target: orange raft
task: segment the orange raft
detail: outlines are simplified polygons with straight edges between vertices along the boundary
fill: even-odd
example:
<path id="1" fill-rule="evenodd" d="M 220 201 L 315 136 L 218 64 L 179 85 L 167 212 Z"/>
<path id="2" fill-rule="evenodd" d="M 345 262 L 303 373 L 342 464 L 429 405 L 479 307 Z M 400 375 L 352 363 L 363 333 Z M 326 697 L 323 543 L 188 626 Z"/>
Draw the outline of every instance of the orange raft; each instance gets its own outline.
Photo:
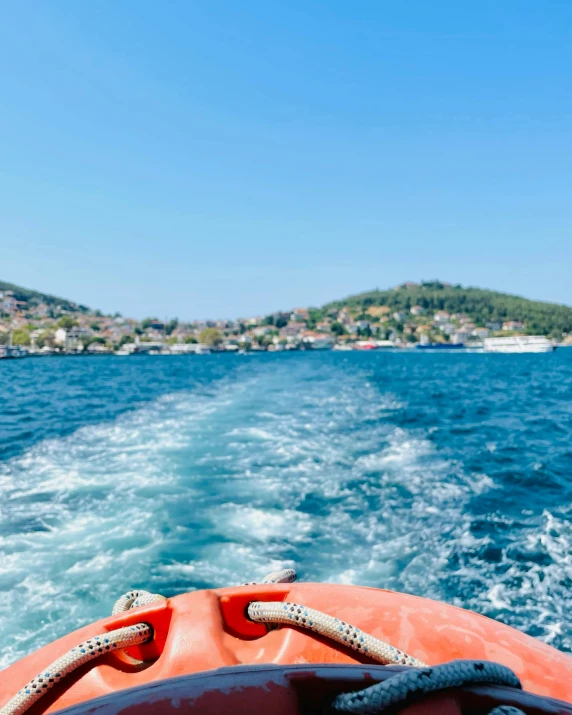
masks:
<path id="1" fill-rule="evenodd" d="M 193 592 L 134 609 L 86 626 L 38 650 L 0 673 L 0 708 L 47 665 L 82 641 L 101 633 L 142 622 L 151 625 L 154 635 L 151 643 L 109 653 L 79 669 L 48 692 L 27 712 L 36 715 L 90 702 L 90 708 L 74 708 L 73 712 L 186 712 L 176 709 L 185 701 L 184 687 L 190 688 L 187 702 L 194 704 L 193 712 L 240 712 L 246 704 L 228 700 L 233 687 L 222 684 L 229 676 L 243 699 L 250 683 L 267 697 L 276 678 L 285 684 L 286 699 L 275 702 L 273 715 L 304 711 L 291 691 L 292 683 L 314 682 L 313 693 L 358 689 L 381 679 L 392 666 L 377 666 L 360 654 L 294 626 L 269 631 L 265 625 L 250 621 L 245 612 L 252 601 L 290 601 L 328 613 L 392 644 L 432 666 L 460 658 L 493 661 L 509 667 L 520 678 L 524 690 L 500 701 L 529 706 L 524 712 L 572 712 L 572 665 L 572 659 L 551 647 L 491 619 L 435 601 L 388 591 L 361 587 L 302 583 L 245 586 Z M 467 695 L 449 693 L 441 698 L 440 712 L 453 714 L 462 712 Z M 490 708 L 495 706 L 495 688 L 472 689 Z M 201 709 L 197 686 L 204 697 L 207 692 L 217 692 L 220 699 Z M 149 692 L 162 693 L 169 692 L 161 707 L 151 703 Z M 213 671 L 229 666 L 234 669 L 221 671 L 220 687 L 213 685 Z M 105 695 L 100 711 L 91 701 Z M 437 712 L 414 706 L 406 712 Z M 203 680 L 182 678 L 192 674 L 203 674 Z M 544 710 L 539 697 L 552 699 Z M 313 664 L 331 664 L 330 670 L 318 668 Z M 221 692 L 227 698 L 227 707 L 220 703 Z M 175 678 L 170 687 L 160 681 Z M 352 671 L 348 666 L 361 666 Z"/>

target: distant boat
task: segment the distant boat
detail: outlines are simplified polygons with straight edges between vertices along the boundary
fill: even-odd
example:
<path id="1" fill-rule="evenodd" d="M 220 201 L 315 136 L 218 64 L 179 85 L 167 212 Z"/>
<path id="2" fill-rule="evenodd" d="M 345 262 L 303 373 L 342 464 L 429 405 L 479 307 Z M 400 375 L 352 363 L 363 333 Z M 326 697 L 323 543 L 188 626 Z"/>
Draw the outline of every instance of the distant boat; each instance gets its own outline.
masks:
<path id="1" fill-rule="evenodd" d="M 554 343 L 544 336 L 509 336 L 505 337 L 486 338 L 484 341 L 484 352 L 507 353 L 541 353 L 552 352 L 555 348 Z"/>
<path id="2" fill-rule="evenodd" d="M 358 350 L 373 350 L 377 348 L 377 346 L 374 342 L 368 341 L 360 341 L 355 344 L 355 349 Z"/>
<path id="3" fill-rule="evenodd" d="M 6 345 L 0 345 L 0 359 L 9 359 L 20 358 L 24 357 L 28 355 L 28 350 L 19 345 L 13 345 L 13 333 L 14 332 L 10 331 L 9 338 L 9 343 Z"/>
<path id="4" fill-rule="evenodd" d="M 377 349 L 392 349 L 396 347 L 394 342 L 390 340 L 376 340 L 375 343 Z"/>
<path id="5" fill-rule="evenodd" d="M 20 358 L 25 357 L 28 353 L 25 349 L 18 345 L 0 345 L 0 359 L 9 359 Z"/>
<path id="6" fill-rule="evenodd" d="M 415 349 L 422 350 L 457 350 L 462 349 L 465 347 L 463 343 L 430 343 L 426 344 L 418 344 Z"/>

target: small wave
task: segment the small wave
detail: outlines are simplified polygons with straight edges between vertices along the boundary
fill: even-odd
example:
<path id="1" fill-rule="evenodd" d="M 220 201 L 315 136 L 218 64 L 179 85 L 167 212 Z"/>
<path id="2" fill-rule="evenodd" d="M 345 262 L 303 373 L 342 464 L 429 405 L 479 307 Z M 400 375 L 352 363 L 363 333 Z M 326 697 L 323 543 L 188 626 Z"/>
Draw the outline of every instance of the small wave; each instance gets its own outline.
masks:
<path id="1" fill-rule="evenodd" d="M 570 609 L 572 515 L 566 508 L 545 510 L 541 518 L 529 500 L 516 514 L 505 508 L 506 492 L 499 473 L 487 467 L 507 460 L 498 425 L 487 431 L 471 427 L 462 438 L 450 436 L 452 415 L 415 394 L 399 370 L 376 380 L 361 355 L 359 362 L 312 357 L 289 361 L 289 370 L 278 377 L 271 360 L 250 362 L 215 383 L 160 397 L 146 406 L 108 422 L 83 427 L 66 437 L 46 440 L 0 466 L 0 550 L 0 586 L 8 595 L 0 604 L 0 635 L 5 646 L 0 663 L 4 665 L 65 632 L 108 614 L 114 599 L 133 585 L 171 595 L 196 588 L 215 587 L 253 580 L 276 567 L 295 566 L 303 579 L 386 587 L 444 600 L 502 619 L 563 648 L 572 648 Z M 542 458 L 528 458 L 532 468 Z M 15 614 L 12 603 L 23 604 Z"/>

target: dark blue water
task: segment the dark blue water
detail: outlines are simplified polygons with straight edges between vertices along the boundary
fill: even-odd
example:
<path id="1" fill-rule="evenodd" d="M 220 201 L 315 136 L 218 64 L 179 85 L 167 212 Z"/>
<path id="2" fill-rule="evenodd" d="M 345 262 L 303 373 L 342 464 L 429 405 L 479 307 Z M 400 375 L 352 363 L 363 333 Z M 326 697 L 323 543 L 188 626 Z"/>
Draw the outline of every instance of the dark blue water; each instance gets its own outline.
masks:
<path id="1" fill-rule="evenodd" d="M 115 597 L 133 585 L 170 595 L 192 589 L 251 581 L 278 565 L 295 566 L 303 579 L 382 586 L 441 599 L 498 618 L 569 652 L 572 648 L 572 349 L 544 355 L 425 354 L 413 353 L 316 353 L 163 357 L 47 358 L 0 362 L 0 592 L 0 631 L 3 665 L 75 627 L 108 614 Z"/>

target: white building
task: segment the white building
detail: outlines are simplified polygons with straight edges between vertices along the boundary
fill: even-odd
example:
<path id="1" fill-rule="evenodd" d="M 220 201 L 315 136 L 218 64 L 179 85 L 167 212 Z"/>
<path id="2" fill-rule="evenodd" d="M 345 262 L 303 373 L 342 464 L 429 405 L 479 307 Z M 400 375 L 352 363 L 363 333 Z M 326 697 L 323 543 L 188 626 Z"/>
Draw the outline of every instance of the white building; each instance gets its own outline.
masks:
<path id="1" fill-rule="evenodd" d="M 319 334 L 315 333 L 315 334 L 308 335 L 303 338 L 303 342 L 309 345 L 313 349 L 331 349 L 334 344 L 334 340 L 331 335 L 323 334 Z"/>
<path id="2" fill-rule="evenodd" d="M 17 306 L 17 302 L 13 295 L 12 291 L 6 291 L 1 294 L 1 308 L 3 312 L 10 314 L 14 312 Z"/>
<path id="3" fill-rule="evenodd" d="M 74 350 L 80 347 L 82 338 L 88 337 L 92 334 L 90 330 L 77 326 L 69 329 L 61 328 L 61 327 L 56 330 L 54 340 L 55 344 L 63 347 L 67 350 Z"/>
<path id="4" fill-rule="evenodd" d="M 337 317 L 337 321 L 345 327 L 347 327 L 352 323 L 352 319 L 350 314 L 348 310 L 344 308 L 338 312 Z"/>
<path id="5" fill-rule="evenodd" d="M 442 324 L 451 322 L 450 321 L 451 317 L 449 313 L 445 311 L 439 311 L 434 314 L 434 322 L 439 325 Z"/>
<path id="6" fill-rule="evenodd" d="M 503 323 L 502 328 L 503 331 L 509 331 L 522 330 L 525 324 L 520 321 L 507 321 Z"/>
<path id="7" fill-rule="evenodd" d="M 488 337 L 490 331 L 486 328 L 477 328 L 479 327 L 472 329 L 471 335 L 476 338 L 480 339 L 484 339 Z"/>
<path id="8" fill-rule="evenodd" d="M 461 328 L 452 333 L 451 338 L 451 342 L 454 344 L 460 344 L 464 343 L 468 340 L 469 336 L 469 332 Z"/>
<path id="9" fill-rule="evenodd" d="M 293 322 L 306 322 L 309 318 L 309 311 L 304 308 L 298 308 L 294 309 L 290 316 L 290 320 Z"/>
<path id="10" fill-rule="evenodd" d="M 261 326 L 257 327 L 252 331 L 255 337 L 261 337 L 267 335 L 273 331 L 274 330 L 275 330 L 274 326 Z"/>
<path id="11" fill-rule="evenodd" d="M 455 331 L 455 326 L 450 322 L 444 322 L 439 325 L 439 328 L 444 334 L 449 335 Z"/>

